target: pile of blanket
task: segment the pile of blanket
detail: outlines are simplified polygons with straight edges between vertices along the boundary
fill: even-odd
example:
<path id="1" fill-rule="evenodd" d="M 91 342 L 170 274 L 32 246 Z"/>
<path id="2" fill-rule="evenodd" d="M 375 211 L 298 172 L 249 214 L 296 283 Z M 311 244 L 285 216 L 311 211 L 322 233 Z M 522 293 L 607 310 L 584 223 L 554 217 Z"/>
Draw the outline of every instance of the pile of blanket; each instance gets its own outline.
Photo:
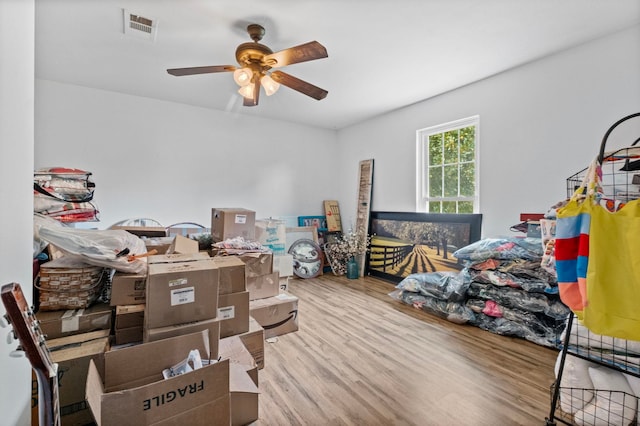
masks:
<path id="1" fill-rule="evenodd" d="M 543 248 L 539 238 L 493 238 L 481 240 L 456 251 L 453 255 L 463 262 L 464 268 L 460 271 L 450 271 L 412 274 L 401 281 L 390 295 L 397 299 L 457 323 L 468 323 L 497 334 L 521 337 L 541 345 L 557 347 L 567 317 L 571 311 L 559 300 L 556 277 L 541 267 Z"/>
<path id="2" fill-rule="evenodd" d="M 78 169 L 60 167 L 41 168 L 34 172 L 34 212 L 57 220 L 64 223 L 98 221 L 99 211 L 93 200 L 95 185 L 91 179 L 92 173 Z"/>

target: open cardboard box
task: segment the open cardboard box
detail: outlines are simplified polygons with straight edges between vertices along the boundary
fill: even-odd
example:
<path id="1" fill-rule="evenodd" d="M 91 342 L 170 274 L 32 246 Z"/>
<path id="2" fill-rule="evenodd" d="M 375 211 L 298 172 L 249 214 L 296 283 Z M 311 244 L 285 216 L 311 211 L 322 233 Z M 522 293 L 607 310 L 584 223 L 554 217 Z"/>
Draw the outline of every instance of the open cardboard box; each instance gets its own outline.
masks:
<path id="1" fill-rule="evenodd" d="M 145 425 L 196 425 L 227 424 L 231 423 L 230 400 L 230 384 L 229 361 L 225 360 L 164 380 L 161 371 L 187 358 L 190 349 L 198 349 L 204 359 L 209 357 L 208 331 L 203 331 L 138 345 L 108 352 L 104 356 L 104 375 L 100 374 L 94 362 L 90 362 L 86 385 L 86 397 L 98 426 Z"/>

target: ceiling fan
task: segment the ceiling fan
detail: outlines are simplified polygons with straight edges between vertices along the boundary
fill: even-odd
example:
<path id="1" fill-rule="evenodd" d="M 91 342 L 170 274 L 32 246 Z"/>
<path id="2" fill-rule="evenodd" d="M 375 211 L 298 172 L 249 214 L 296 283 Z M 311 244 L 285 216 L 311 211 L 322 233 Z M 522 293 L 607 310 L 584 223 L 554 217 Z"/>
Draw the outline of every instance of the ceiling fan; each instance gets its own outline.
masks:
<path id="1" fill-rule="evenodd" d="M 327 91 L 279 70 L 268 72 L 273 68 L 279 68 L 284 66 L 328 57 L 326 48 L 317 41 L 313 41 L 286 49 L 274 53 L 268 46 L 259 43 L 265 34 L 265 30 L 260 24 L 249 24 L 246 30 L 253 41 L 240 44 L 236 50 L 236 57 L 239 67 L 231 65 L 222 65 L 167 69 L 168 73 L 175 76 L 182 76 L 200 74 L 224 72 L 233 72 L 235 81 L 240 86 L 239 93 L 244 97 L 243 106 L 256 106 L 258 103 L 261 85 L 265 89 L 265 93 L 269 96 L 277 91 L 281 84 L 317 100 L 323 99 L 328 95 Z"/>

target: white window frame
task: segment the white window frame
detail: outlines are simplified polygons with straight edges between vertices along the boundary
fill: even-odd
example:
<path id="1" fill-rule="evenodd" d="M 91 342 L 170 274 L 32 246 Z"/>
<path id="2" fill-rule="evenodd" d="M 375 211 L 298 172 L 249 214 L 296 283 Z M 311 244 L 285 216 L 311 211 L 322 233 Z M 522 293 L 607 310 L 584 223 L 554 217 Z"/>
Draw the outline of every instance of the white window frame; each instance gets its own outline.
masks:
<path id="1" fill-rule="evenodd" d="M 438 197 L 438 201 L 473 201 L 474 210 L 473 213 L 479 213 L 480 209 L 479 184 L 480 178 L 479 146 L 480 120 L 479 114 L 471 117 L 461 119 L 438 125 L 417 130 L 416 135 L 416 179 L 417 183 L 416 188 L 416 211 L 421 212 L 428 212 L 428 204 L 433 198 L 429 197 L 428 167 L 429 161 L 429 152 L 428 148 L 429 136 L 435 134 L 463 128 L 470 126 L 475 126 L 475 131 L 474 150 L 475 156 L 474 160 L 475 164 L 475 185 L 473 197 Z"/>

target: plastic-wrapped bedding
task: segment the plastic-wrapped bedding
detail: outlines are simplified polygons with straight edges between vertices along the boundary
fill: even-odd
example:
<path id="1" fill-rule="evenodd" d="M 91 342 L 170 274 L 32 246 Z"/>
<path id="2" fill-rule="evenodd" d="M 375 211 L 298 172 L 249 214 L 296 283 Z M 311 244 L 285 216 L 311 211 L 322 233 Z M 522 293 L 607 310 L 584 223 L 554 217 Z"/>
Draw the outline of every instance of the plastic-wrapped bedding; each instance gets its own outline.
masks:
<path id="1" fill-rule="evenodd" d="M 465 304 L 475 313 L 481 313 L 491 317 L 500 318 L 504 318 L 510 321 L 513 321 L 526 326 L 535 334 L 551 340 L 558 339 L 564 326 L 564 321 L 552 318 L 540 313 L 527 312 L 520 309 L 515 309 L 502 306 L 492 300 L 470 299 Z"/>
<path id="2" fill-rule="evenodd" d="M 557 286 L 552 286 L 546 281 L 517 276 L 512 274 L 495 270 L 483 270 L 479 271 L 471 270 L 470 274 L 472 281 L 495 285 L 500 287 L 505 286 L 522 289 L 528 292 L 546 293 L 553 294 L 557 294 Z"/>
<path id="3" fill-rule="evenodd" d="M 546 332 L 540 333 L 540 326 L 536 327 L 536 329 L 532 329 L 530 325 L 517 319 L 497 318 L 480 313 L 476 313 L 475 318 L 470 323 L 484 330 L 497 334 L 509 336 L 520 337 L 540 345 L 553 347 L 557 345 L 559 335 L 555 330 L 551 329 Z"/>
<path id="4" fill-rule="evenodd" d="M 417 292 L 425 296 L 432 297 L 437 299 L 455 302 L 464 302 L 467 289 L 471 281 L 469 275 L 468 270 L 464 269 L 460 272 L 448 271 L 410 274 L 399 283 L 395 288 L 411 292 Z"/>
<path id="5" fill-rule="evenodd" d="M 473 320 L 475 315 L 472 310 L 460 303 L 448 301 L 426 296 L 416 292 L 404 291 L 399 288 L 388 294 L 389 296 L 406 304 L 435 315 L 439 317 L 458 324 L 463 324 Z"/>
<path id="6" fill-rule="evenodd" d="M 504 260 L 513 259 L 535 260 L 540 262 L 544 253 L 543 247 L 541 246 L 540 239 L 534 238 L 519 238 L 508 237 L 504 238 L 491 238 L 483 239 L 459 249 L 453 253 L 453 256 L 460 260 L 473 261 L 480 261 L 490 259 Z"/>
<path id="7" fill-rule="evenodd" d="M 520 309 L 526 311 L 543 313 L 555 319 L 561 320 L 566 318 L 570 311 L 567 307 L 557 300 L 552 300 L 543 294 L 535 293 L 529 293 L 523 290 L 506 287 L 496 287 L 492 285 L 471 282 L 466 296 L 488 300 L 493 300 L 501 305 L 506 307 Z"/>

